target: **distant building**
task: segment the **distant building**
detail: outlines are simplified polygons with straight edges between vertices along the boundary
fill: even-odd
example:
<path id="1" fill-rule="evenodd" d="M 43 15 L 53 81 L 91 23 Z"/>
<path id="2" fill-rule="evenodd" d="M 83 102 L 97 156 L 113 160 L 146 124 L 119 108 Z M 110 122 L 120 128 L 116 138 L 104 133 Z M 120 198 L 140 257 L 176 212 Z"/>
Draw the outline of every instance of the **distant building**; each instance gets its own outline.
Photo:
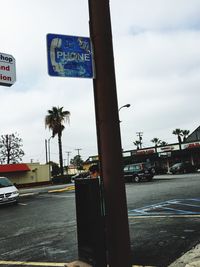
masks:
<path id="1" fill-rule="evenodd" d="M 192 132 L 186 139 L 186 142 L 192 142 L 199 141 L 200 139 L 200 126 Z"/>
<path id="2" fill-rule="evenodd" d="M 66 173 L 70 175 L 74 175 L 74 174 L 78 173 L 78 171 L 76 167 L 77 166 L 75 166 L 72 164 L 70 164 L 67 168 L 67 169 Z"/>
<path id="3" fill-rule="evenodd" d="M 198 168 L 200 168 L 200 126 L 187 137 L 186 141 L 181 143 L 181 146 L 177 143 L 168 144 L 163 146 L 159 146 L 155 147 L 155 146 L 138 149 L 129 150 L 125 151 L 122 151 L 124 165 L 133 163 L 148 162 L 157 169 L 162 171 L 163 170 L 168 170 L 174 163 L 186 161 L 190 162 Z M 84 168 L 89 168 L 87 167 L 98 162 L 98 156 L 90 156 L 84 163 Z"/>
<path id="4" fill-rule="evenodd" d="M 49 169 L 49 165 L 47 164 L 33 163 L 21 163 L 17 164 L 10 164 L 0 165 L 0 176 L 4 176 L 8 178 L 14 183 L 17 185 L 21 186 L 37 184 L 48 184 L 50 181 Z"/>
<path id="5" fill-rule="evenodd" d="M 96 164 L 99 162 L 99 159 L 98 155 L 94 155 L 96 156 L 90 156 L 83 164 L 83 169 L 86 171 L 88 171 L 91 165 Z"/>

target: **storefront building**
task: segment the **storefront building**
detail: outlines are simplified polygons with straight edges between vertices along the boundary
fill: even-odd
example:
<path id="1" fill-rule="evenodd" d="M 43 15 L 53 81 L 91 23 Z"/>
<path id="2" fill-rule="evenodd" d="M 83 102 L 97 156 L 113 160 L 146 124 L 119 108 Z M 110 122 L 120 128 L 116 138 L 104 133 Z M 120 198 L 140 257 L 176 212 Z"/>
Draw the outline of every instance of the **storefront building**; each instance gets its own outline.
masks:
<path id="1" fill-rule="evenodd" d="M 19 163 L 17 164 L 10 164 L 0 165 L 0 176 L 3 176 L 9 178 L 12 182 L 18 186 L 35 185 L 42 184 L 46 184 L 50 183 L 49 166 L 48 164 L 32 163 Z"/>

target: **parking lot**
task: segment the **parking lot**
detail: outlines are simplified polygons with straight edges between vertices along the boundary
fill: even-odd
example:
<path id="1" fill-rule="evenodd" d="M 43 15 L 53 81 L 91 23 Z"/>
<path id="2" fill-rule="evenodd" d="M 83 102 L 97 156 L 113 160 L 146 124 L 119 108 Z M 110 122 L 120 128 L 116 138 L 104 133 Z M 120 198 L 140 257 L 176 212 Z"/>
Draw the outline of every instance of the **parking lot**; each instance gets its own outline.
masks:
<path id="1" fill-rule="evenodd" d="M 199 174 L 193 175 L 184 175 L 156 177 L 152 182 L 143 182 L 138 184 L 132 183 L 126 184 L 131 245 L 133 265 L 167 266 L 183 253 L 195 245 L 199 240 L 199 218 L 200 214 L 199 187 Z M 72 191 L 35 194 L 20 198 L 19 205 L 0 206 L 1 220 L 0 239 L 1 243 L 0 252 L 0 265 L 2 261 L 5 266 L 9 266 L 9 261 L 30 263 L 31 262 L 59 264 L 66 262 L 70 262 L 78 258 L 76 229 L 75 196 L 73 189 Z"/>

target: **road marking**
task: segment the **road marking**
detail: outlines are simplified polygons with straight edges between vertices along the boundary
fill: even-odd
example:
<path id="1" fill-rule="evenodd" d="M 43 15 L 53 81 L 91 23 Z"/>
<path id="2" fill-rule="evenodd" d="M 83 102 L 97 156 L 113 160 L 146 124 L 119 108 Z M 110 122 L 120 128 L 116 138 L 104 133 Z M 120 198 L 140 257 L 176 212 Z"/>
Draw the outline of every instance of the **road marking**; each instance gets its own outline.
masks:
<path id="1" fill-rule="evenodd" d="M 21 205 L 24 206 L 29 204 L 21 203 L 19 201 L 18 205 Z"/>
<path id="2" fill-rule="evenodd" d="M 164 216 L 185 215 L 200 215 L 200 199 L 190 198 L 186 199 L 177 199 L 169 200 L 164 202 L 158 203 L 140 208 L 134 209 L 128 211 L 130 217 L 131 216 Z"/>
<path id="3" fill-rule="evenodd" d="M 133 219 L 133 218 L 135 219 L 139 219 L 144 218 L 142 219 L 149 218 L 199 218 L 200 216 L 199 214 L 190 214 L 186 215 L 136 215 L 128 216 L 128 218 Z"/>

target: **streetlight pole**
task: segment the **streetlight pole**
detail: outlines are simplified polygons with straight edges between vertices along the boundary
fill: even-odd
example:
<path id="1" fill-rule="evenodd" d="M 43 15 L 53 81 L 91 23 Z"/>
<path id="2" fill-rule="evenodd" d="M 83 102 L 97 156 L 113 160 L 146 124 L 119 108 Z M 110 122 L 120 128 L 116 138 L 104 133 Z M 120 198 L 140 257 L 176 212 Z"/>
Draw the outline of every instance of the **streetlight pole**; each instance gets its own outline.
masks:
<path id="1" fill-rule="evenodd" d="M 128 108 L 132 105 L 129 104 L 126 104 L 122 106 L 118 109 L 118 113 L 122 108 L 126 108 L 124 107 Z M 121 120 L 118 121 L 121 123 Z"/>
<path id="2" fill-rule="evenodd" d="M 68 170 L 70 161 L 69 160 L 71 151 L 67 151 L 66 154 L 67 152 L 67 174 L 69 174 L 69 171 Z"/>
<path id="3" fill-rule="evenodd" d="M 46 160 L 46 165 L 48 162 L 48 155 L 47 152 L 48 154 L 47 149 L 47 139 L 45 139 L 45 146 Z"/>

